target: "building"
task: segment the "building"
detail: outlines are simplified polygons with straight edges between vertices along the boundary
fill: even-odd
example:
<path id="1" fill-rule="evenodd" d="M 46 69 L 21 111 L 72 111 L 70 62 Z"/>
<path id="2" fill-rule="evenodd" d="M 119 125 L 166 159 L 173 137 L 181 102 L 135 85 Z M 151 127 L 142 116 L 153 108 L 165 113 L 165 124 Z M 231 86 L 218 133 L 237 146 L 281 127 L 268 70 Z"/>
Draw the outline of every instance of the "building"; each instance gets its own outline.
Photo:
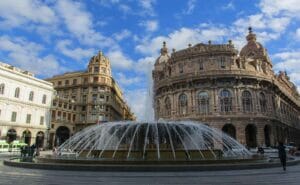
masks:
<path id="1" fill-rule="evenodd" d="M 27 71 L 24 71 L 15 67 L 4 63 L 0 63 L 0 139 L 8 141 L 10 143 L 15 140 L 23 141 L 29 145 L 35 143 L 40 147 L 45 147 L 50 126 L 50 110 L 54 89 L 51 83 L 35 78 L 34 75 Z"/>
<path id="2" fill-rule="evenodd" d="M 279 141 L 300 143 L 300 99 L 295 85 L 291 82 L 285 72 L 279 72 L 279 74 L 275 74 L 272 68 L 272 62 L 269 57 L 267 51 L 260 43 L 256 41 L 256 36 L 249 27 L 249 33 L 246 38 L 248 43 L 238 52 L 230 40 L 227 44 L 212 44 L 210 40 L 208 44 L 201 43 L 176 52 L 174 49 L 170 56 L 165 42 L 161 50 L 161 54 L 156 61 L 153 72 L 154 86 L 154 97 L 155 115 L 156 119 L 161 118 L 175 120 L 182 120 L 187 119 L 200 121 L 213 127 L 221 129 L 236 139 L 241 143 L 250 147 L 263 146 L 274 146 Z"/>
<path id="3" fill-rule="evenodd" d="M 130 120 L 135 119 L 133 114 L 124 100 L 122 92 L 118 85 L 112 76 L 110 62 L 108 58 L 104 56 L 102 52 L 99 53 L 91 58 L 86 71 L 69 72 L 64 74 L 55 76 L 46 80 L 53 84 L 56 91 L 57 95 L 53 102 L 52 113 L 52 119 L 50 135 L 50 146 L 59 145 L 72 135 L 74 133 L 84 128 L 93 124 L 107 122 L 107 121 Z"/>

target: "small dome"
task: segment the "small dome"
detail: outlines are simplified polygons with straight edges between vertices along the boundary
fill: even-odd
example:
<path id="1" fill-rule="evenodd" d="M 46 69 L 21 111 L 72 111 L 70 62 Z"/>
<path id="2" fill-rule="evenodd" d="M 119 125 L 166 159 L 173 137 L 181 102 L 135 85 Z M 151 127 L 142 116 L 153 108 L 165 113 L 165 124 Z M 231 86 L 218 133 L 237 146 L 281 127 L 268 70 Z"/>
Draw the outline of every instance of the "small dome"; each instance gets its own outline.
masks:
<path id="1" fill-rule="evenodd" d="M 242 49 L 240 52 L 240 56 L 251 57 L 260 56 L 264 56 L 266 52 L 265 51 L 264 47 L 260 43 L 256 41 L 256 34 L 253 33 L 251 27 L 249 27 L 249 33 L 246 37 L 246 38 L 248 42 Z"/>
<path id="2" fill-rule="evenodd" d="M 166 62 L 170 59 L 170 56 L 168 54 L 168 48 L 166 46 L 166 42 L 163 42 L 163 47 L 161 48 L 161 52 L 160 52 L 161 54 L 157 59 L 155 63 L 156 64 L 158 64 Z"/>

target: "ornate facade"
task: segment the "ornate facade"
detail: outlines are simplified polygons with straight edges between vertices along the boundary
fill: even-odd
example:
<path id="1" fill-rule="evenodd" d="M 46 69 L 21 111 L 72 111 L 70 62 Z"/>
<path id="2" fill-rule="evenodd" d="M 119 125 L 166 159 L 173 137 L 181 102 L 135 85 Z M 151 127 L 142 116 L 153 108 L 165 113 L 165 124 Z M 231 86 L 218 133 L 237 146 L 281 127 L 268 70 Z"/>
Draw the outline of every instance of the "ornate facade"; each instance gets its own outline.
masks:
<path id="1" fill-rule="evenodd" d="M 249 27 L 249 33 L 246 38 L 248 43 L 238 52 L 230 40 L 227 44 L 213 44 L 209 41 L 208 45 L 201 43 L 176 52 L 174 49 L 170 56 L 165 42 L 161 50 L 161 54 L 156 61 L 154 71 L 153 69 L 155 118 L 159 118 L 175 120 L 181 120 L 185 119 L 201 121 L 213 127 L 221 129 L 236 139 L 243 144 L 250 147 L 263 146 L 275 146 L 279 140 L 286 143 L 293 142 L 300 144 L 300 98 L 295 85 L 289 81 L 289 78 L 285 72 L 274 73 L 272 69 L 272 63 L 265 48 L 260 43 L 256 41 L 256 36 Z"/>
<path id="2" fill-rule="evenodd" d="M 52 98 L 54 93 L 54 89 L 51 83 L 35 78 L 30 72 L 22 70 L 10 65 L 4 63 L 0 63 L 0 139 L 8 141 L 9 143 L 15 140 L 22 141 L 30 145 L 35 143 L 40 147 L 46 147 L 46 142 L 48 138 L 48 133 L 50 126 L 50 110 Z"/>
<path id="3" fill-rule="evenodd" d="M 59 145 L 75 132 L 80 130 L 90 125 L 107 121 L 130 120 L 135 119 L 133 114 L 124 100 L 122 92 L 118 85 L 111 75 L 111 67 L 108 58 L 103 55 L 101 51 L 97 55 L 92 57 L 89 62 L 87 71 L 71 72 L 56 76 L 46 80 L 53 83 L 56 92 L 57 90 L 57 95 L 53 102 L 52 115 L 52 119 L 50 135 L 50 146 Z"/>

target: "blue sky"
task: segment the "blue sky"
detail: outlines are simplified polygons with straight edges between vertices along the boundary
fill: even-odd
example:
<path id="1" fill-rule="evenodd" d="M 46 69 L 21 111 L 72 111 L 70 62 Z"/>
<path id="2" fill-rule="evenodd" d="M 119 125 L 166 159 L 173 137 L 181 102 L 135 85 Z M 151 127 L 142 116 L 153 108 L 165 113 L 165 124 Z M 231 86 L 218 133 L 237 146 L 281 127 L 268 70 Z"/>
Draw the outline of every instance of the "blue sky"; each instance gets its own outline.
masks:
<path id="1" fill-rule="evenodd" d="M 214 43 L 226 43 L 230 38 L 238 50 L 244 45 L 248 26 L 252 26 L 260 42 L 268 49 L 275 71 L 286 70 L 294 83 L 300 88 L 300 6 L 300 0 L 194 0 L 86 0 L 0 0 L 0 61 L 5 62 L 35 73 L 37 77 L 44 78 L 70 71 L 85 69 L 90 58 L 100 50 L 111 59 L 113 75 L 123 90 L 126 100 L 140 120 L 144 118 L 145 102 L 147 91 L 147 75 L 158 54 L 164 40 L 170 51 L 173 47 L 177 50 L 187 47 L 189 43 L 194 44 L 210 40 Z"/>

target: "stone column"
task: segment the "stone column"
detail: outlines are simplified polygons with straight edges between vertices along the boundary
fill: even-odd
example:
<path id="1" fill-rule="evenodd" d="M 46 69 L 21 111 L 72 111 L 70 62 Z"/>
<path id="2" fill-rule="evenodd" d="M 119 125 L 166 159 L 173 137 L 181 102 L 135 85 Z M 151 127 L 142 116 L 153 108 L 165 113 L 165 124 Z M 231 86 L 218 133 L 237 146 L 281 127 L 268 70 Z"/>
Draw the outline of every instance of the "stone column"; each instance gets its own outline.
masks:
<path id="1" fill-rule="evenodd" d="M 256 124 L 257 128 L 257 146 L 263 146 L 265 144 L 264 129 L 264 124 L 262 123 L 258 123 Z"/>
<path id="2" fill-rule="evenodd" d="M 241 143 L 242 145 L 246 146 L 246 139 L 245 128 L 245 124 L 244 124 L 240 122 L 236 122 L 236 125 L 238 125 L 236 128 L 236 137 L 237 141 Z"/>

